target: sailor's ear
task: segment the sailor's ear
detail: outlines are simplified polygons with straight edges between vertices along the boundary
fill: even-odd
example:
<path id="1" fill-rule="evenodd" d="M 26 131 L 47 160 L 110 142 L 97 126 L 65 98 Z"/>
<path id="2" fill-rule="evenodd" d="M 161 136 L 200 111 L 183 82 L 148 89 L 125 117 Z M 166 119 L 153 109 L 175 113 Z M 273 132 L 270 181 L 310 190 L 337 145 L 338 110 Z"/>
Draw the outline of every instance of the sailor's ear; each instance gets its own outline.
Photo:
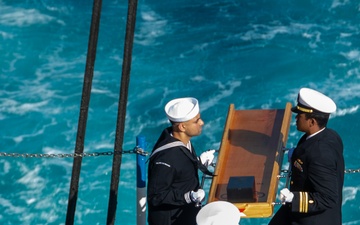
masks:
<path id="1" fill-rule="evenodd" d="M 312 118 L 309 119 L 310 123 L 311 126 L 317 125 L 317 123 L 316 119 Z"/>
<path id="2" fill-rule="evenodd" d="M 178 125 L 178 129 L 183 132 L 184 130 L 185 132 L 186 127 L 187 126 L 183 123 L 181 121 Z"/>
<path id="3" fill-rule="evenodd" d="M 185 129 L 185 124 L 181 122 L 176 122 L 178 123 L 173 123 L 173 127 L 174 131 L 184 131 Z"/>

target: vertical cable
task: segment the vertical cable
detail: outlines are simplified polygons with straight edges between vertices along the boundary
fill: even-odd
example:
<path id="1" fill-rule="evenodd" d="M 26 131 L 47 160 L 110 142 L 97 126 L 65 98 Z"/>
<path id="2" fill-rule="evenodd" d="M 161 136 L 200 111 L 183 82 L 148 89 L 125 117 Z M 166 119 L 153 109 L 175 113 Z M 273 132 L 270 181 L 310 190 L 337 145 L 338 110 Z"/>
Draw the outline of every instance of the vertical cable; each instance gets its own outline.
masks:
<path id="1" fill-rule="evenodd" d="M 87 56 L 85 72 L 84 77 L 80 111 L 77 134 L 76 143 L 74 153 L 83 153 L 84 149 L 84 144 L 86 129 L 87 118 L 90 99 L 91 90 L 96 52 L 98 37 L 100 19 L 102 0 L 94 0 L 93 6 L 92 17 L 89 39 Z M 82 157 L 75 157 L 73 163 L 72 174 L 70 188 L 66 218 L 66 225 L 72 225 L 74 222 L 74 218 L 78 193 L 79 178 L 81 167 Z"/>
<path id="2" fill-rule="evenodd" d="M 128 88 L 130 79 L 130 75 L 133 43 L 135 27 L 136 16 L 137 6 L 137 0 L 128 0 L 128 12 L 127 19 L 125 40 L 123 61 L 122 74 L 119 103 L 118 108 L 118 116 L 117 121 L 115 142 L 114 149 L 115 154 L 113 156 L 112 174 L 111 179 L 109 199 L 107 220 L 107 224 L 113 225 L 115 221 L 115 217 L 117 205 L 118 189 L 122 156 L 123 155 L 115 153 L 122 150 L 125 122 L 126 110 L 128 94 Z"/>

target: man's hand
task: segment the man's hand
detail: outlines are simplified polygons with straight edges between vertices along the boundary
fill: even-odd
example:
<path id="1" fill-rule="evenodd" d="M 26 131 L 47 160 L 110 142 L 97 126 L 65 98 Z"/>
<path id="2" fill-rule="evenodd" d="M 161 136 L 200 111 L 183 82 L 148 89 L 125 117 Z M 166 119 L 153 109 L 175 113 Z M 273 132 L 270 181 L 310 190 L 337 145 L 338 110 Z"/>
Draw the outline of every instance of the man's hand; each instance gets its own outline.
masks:
<path id="1" fill-rule="evenodd" d="M 280 193 L 280 199 L 283 203 L 287 202 L 288 203 L 292 202 L 294 196 L 295 195 L 291 192 L 286 188 L 285 188 L 281 190 Z"/>
<path id="2" fill-rule="evenodd" d="M 204 200 L 205 196 L 205 191 L 203 189 L 199 189 L 196 191 L 190 191 L 184 194 L 184 197 L 187 203 L 192 203 L 190 202 L 198 203 Z"/>
<path id="3" fill-rule="evenodd" d="M 214 156 L 215 150 L 208 150 L 204 152 L 200 155 L 200 157 L 201 163 L 206 166 L 211 164 L 214 158 Z"/>

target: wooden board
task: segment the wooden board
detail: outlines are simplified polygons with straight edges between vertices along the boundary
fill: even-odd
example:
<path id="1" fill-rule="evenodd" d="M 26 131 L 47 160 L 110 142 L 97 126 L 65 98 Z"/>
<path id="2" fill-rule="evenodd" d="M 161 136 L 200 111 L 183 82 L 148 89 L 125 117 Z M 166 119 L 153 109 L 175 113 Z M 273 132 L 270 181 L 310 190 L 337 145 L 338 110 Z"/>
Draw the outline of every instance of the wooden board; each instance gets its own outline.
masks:
<path id="1" fill-rule="evenodd" d="M 270 217 L 273 213 L 273 203 L 276 199 L 277 188 L 278 184 L 278 176 L 280 173 L 283 156 L 283 149 L 286 145 L 290 125 L 291 115 L 291 104 L 287 103 L 285 109 L 255 110 L 235 110 L 233 104 L 230 105 L 224 130 L 221 144 L 215 169 L 216 176 L 212 179 L 208 200 L 208 202 L 216 201 L 220 200 L 227 201 L 227 186 L 230 177 L 237 176 L 255 176 L 255 188 L 257 198 L 255 202 L 232 202 L 248 217 L 256 218 L 265 217 Z"/>

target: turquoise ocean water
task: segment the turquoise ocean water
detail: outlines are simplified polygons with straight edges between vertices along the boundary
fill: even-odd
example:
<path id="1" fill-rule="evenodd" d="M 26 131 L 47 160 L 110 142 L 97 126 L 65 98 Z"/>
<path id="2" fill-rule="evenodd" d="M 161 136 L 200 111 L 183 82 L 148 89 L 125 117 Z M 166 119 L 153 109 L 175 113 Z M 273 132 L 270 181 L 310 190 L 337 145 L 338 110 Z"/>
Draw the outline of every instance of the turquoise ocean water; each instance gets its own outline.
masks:
<path id="1" fill-rule="evenodd" d="M 335 100 L 339 109 L 331 118 L 329 126 L 339 132 L 343 139 L 346 168 L 355 169 L 360 167 L 359 143 L 360 113 L 360 2 L 356 0 L 253 0 L 164 1 L 156 0 L 139 0 L 123 148 L 134 149 L 137 134 L 145 135 L 150 151 L 159 134 L 168 124 L 162 109 L 168 100 L 178 97 L 193 96 L 199 99 L 203 118 L 205 124 L 202 135 L 192 140 L 199 154 L 205 150 L 219 148 L 229 104 L 233 103 L 236 109 L 260 109 L 283 108 L 287 102 L 295 103 L 298 90 L 302 87 L 315 88 L 327 94 Z M 17 153 L 46 153 L 50 154 L 73 153 L 75 144 L 93 1 L 51 0 L 0 0 L 0 152 Z M 72 158 L 26 158 L 0 157 L 0 224 L 65 224 L 66 212 L 72 166 Z M 127 1 L 113 0 L 103 0 L 98 47 L 85 141 L 85 152 L 104 152 L 113 150 L 115 135 L 127 10 Z M 80 176 L 79 193 L 74 224 L 106 224 L 112 157 L 84 157 Z M 116 224 L 136 225 L 136 173 L 135 154 L 123 155 L 116 219 Z M 360 173 L 345 175 L 343 207 L 343 225 L 360 225 Z M 293 116 L 287 147 L 295 146 L 301 134 L 296 131 Z M 240 220 L 242 225 L 266 225 L 269 218 Z"/>

